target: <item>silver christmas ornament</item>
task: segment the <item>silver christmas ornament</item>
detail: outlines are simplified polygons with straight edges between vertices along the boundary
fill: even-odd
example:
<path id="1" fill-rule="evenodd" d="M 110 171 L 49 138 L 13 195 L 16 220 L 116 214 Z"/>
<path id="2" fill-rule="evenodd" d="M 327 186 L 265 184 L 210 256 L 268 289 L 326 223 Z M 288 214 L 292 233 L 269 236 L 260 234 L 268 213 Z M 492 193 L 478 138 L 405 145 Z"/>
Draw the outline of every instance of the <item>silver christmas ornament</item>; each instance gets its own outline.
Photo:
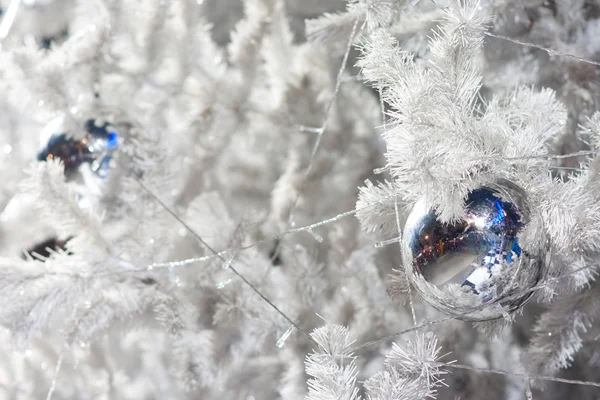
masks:
<path id="1" fill-rule="evenodd" d="M 462 219 L 453 223 L 441 223 L 432 209 L 427 209 L 423 199 L 416 203 L 406 222 L 403 238 L 403 259 L 407 274 L 414 286 L 428 303 L 446 313 L 462 319 L 479 321 L 500 318 L 503 313 L 518 310 L 531 296 L 534 290 L 528 290 L 535 286 L 541 278 L 542 266 L 542 247 L 534 249 L 523 249 L 520 238 L 529 217 L 525 194 L 522 189 L 509 182 L 502 182 L 472 191 L 465 200 L 465 212 Z"/>
<path id="2" fill-rule="evenodd" d="M 41 143 L 37 158 L 41 162 L 51 159 L 60 159 L 63 163 L 66 180 L 70 182 L 77 193 L 78 205 L 83 208 L 94 207 L 106 207 L 117 199 L 123 178 L 133 172 L 130 160 L 134 157 L 138 157 L 132 141 L 134 131 L 133 125 L 127 122 L 118 122 L 126 119 L 115 111 L 98 109 L 96 116 L 85 116 L 76 118 L 68 115 L 62 115 L 56 118 L 46 125 L 41 134 Z"/>
<path id="3" fill-rule="evenodd" d="M 77 133 L 84 136 L 79 139 L 65 125 L 65 117 L 58 117 L 47 125 L 42 134 L 42 145 L 37 157 L 39 161 L 57 158 L 62 159 L 65 169 L 65 174 L 70 177 L 79 170 L 82 165 L 88 164 L 91 171 L 99 177 L 105 178 L 110 168 L 110 162 L 119 146 L 119 136 L 117 128 L 106 122 L 100 122 L 91 119 L 86 121 Z"/>

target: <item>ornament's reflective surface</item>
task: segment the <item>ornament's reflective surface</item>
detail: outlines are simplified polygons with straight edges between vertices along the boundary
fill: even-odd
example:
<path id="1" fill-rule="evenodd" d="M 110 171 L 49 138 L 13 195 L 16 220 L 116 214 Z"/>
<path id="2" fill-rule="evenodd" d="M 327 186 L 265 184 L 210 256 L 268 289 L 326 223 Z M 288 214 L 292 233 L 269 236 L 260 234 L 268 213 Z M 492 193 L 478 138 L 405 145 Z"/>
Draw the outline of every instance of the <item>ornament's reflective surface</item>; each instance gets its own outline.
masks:
<path id="1" fill-rule="evenodd" d="M 46 128 L 43 134 L 43 148 L 38 154 L 38 160 L 43 161 L 48 159 L 59 158 L 63 161 L 65 168 L 65 173 L 68 175 L 74 172 L 84 163 L 89 164 L 92 171 L 101 177 L 105 177 L 109 169 L 109 164 L 111 159 L 119 144 L 119 137 L 114 128 L 107 123 L 100 124 L 93 120 L 89 120 L 84 124 L 85 134 L 83 138 L 78 140 L 72 137 L 63 127 L 62 122 L 62 118 L 58 118 L 50 123 Z"/>
<path id="2" fill-rule="evenodd" d="M 450 224 L 444 224 L 438 220 L 434 211 L 425 209 L 422 203 L 417 203 L 407 221 L 404 234 L 405 261 L 416 274 L 441 289 L 449 288 L 453 285 L 460 285 L 460 289 L 451 292 L 475 295 L 484 303 L 503 299 L 518 292 L 515 284 L 525 284 L 519 289 L 526 289 L 537 282 L 540 265 L 528 252 L 522 249 L 519 240 L 519 236 L 526 222 L 524 212 L 518 207 L 524 208 L 524 193 L 517 187 L 507 186 L 502 189 L 481 188 L 470 193 L 466 200 L 466 212 L 463 220 Z M 517 309 L 533 292 L 512 297 L 508 305 L 510 309 Z"/>

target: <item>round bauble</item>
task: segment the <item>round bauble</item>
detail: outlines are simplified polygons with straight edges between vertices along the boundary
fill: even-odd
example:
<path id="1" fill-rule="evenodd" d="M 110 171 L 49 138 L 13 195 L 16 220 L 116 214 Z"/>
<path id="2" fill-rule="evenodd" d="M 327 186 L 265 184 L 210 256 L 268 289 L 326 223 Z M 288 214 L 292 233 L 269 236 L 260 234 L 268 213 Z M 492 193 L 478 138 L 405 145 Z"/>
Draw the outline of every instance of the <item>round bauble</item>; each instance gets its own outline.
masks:
<path id="1" fill-rule="evenodd" d="M 106 177 L 110 168 L 110 162 L 118 148 L 120 137 L 115 126 L 99 120 L 89 119 L 81 127 L 73 129 L 66 128 L 65 117 L 58 117 L 47 125 L 42 134 L 42 148 L 39 152 L 37 157 L 40 162 L 49 159 L 62 159 L 67 177 L 72 177 L 82 165 L 87 164 L 92 172 L 102 178 Z M 72 130 L 79 130 L 73 133 Z"/>
<path id="2" fill-rule="evenodd" d="M 406 272 L 413 286 L 428 303 L 441 311 L 460 319 L 476 321 L 490 320 L 502 317 L 504 313 L 516 311 L 533 295 L 534 288 L 541 278 L 543 267 L 543 245 L 525 249 L 520 239 L 529 218 L 529 211 L 524 190 L 507 181 L 500 182 L 472 191 L 465 200 L 465 212 L 461 219 L 452 223 L 441 223 L 434 210 L 426 208 L 424 199 L 418 200 L 408 218 L 403 233 L 403 260 Z"/>

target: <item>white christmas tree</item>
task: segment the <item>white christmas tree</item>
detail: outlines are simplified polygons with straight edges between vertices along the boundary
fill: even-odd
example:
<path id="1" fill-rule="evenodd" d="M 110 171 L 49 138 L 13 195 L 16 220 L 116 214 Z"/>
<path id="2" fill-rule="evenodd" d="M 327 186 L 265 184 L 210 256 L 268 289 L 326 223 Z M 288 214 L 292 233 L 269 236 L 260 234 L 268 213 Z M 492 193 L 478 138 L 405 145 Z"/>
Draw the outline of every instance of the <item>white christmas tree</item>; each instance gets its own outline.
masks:
<path id="1" fill-rule="evenodd" d="M 560 2 L 371 0 L 341 1 L 246 0 L 242 1 L 143 0 L 1 1 L 0 44 L 0 167 L 5 181 L 0 196 L 0 284 L 2 340 L 0 366 L 1 398 L 34 399 L 241 399 L 447 399 L 596 398 L 598 389 L 595 317 L 600 313 L 594 277 L 600 237 L 597 178 L 599 121 L 596 84 L 600 3 L 593 1 Z M 441 240 L 413 252 L 411 229 L 426 214 L 444 231 L 468 225 L 463 237 L 488 230 L 501 239 L 520 239 L 490 267 L 446 286 L 433 282 L 428 271 L 454 255 L 453 267 L 470 267 L 456 260 L 460 247 Z M 513 207 L 522 218 L 499 233 L 482 218 L 471 220 L 473 194 L 483 191 L 497 200 L 501 219 L 511 220 Z M 461 238 L 444 233 L 454 243 Z"/>

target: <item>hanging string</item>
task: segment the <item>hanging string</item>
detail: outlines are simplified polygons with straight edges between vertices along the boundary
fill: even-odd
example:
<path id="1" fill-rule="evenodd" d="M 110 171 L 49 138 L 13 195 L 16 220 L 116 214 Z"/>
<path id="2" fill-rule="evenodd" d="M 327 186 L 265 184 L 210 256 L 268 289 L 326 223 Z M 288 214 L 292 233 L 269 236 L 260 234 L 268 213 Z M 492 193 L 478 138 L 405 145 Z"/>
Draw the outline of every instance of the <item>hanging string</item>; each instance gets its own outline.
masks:
<path id="1" fill-rule="evenodd" d="M 522 41 L 517 39 L 487 31 L 482 32 L 486 36 L 498 39 L 507 41 L 526 47 L 536 48 L 545 52 L 551 56 L 558 56 L 562 57 L 571 58 L 578 61 L 596 66 L 600 66 L 600 62 L 595 61 L 587 59 L 586 58 L 569 53 L 559 51 L 555 49 L 545 47 L 534 43 Z M 449 8 L 439 5 L 436 0 L 430 0 L 437 8 L 441 10 L 445 13 L 449 13 Z"/>
<path id="2" fill-rule="evenodd" d="M 294 233 L 306 231 L 338 221 L 346 217 L 352 215 L 375 204 L 367 206 L 347 211 L 325 220 L 301 227 L 290 229 L 277 235 L 272 236 L 268 238 L 257 241 L 253 243 L 235 248 L 234 247 L 223 250 L 214 255 L 191 258 L 179 261 L 156 263 L 151 264 L 146 268 L 150 269 L 160 267 L 172 267 L 186 265 L 209 260 L 232 251 L 238 250 L 241 251 L 249 249 L 278 240 L 292 233 Z M 383 203 L 384 199 L 381 200 Z"/>
<path id="3" fill-rule="evenodd" d="M 502 35 L 497 34 L 487 31 L 483 32 L 487 36 L 511 42 L 522 46 L 536 48 L 543 51 L 547 53 L 551 56 L 558 56 L 570 58 L 574 59 L 578 61 L 586 63 L 597 66 L 600 66 L 600 62 L 592 61 L 576 55 L 541 46 L 533 43 L 525 42 L 512 38 Z"/>
<path id="4" fill-rule="evenodd" d="M 452 363 L 439 363 L 434 362 L 433 365 L 439 367 L 446 367 L 473 371 L 487 373 L 521 377 L 530 380 L 537 380 L 550 381 L 570 384 L 579 385 L 598 387 L 600 388 L 600 382 L 576 380 L 540 375 L 533 375 L 497 369 L 483 368 L 472 367 L 467 365 Z"/>
<path id="5" fill-rule="evenodd" d="M 229 269 L 268 304 L 272 308 L 299 331 L 303 333 L 310 341 L 317 345 L 316 341 L 302 328 L 294 321 L 289 317 L 269 299 L 253 284 L 235 268 L 229 263 L 227 266 L 227 261 L 223 256 L 218 253 L 192 228 L 168 206 L 148 187 L 144 184 L 142 180 L 136 176 L 132 177 L 140 186 L 148 194 L 163 208 L 175 219 L 202 245 L 216 256 L 222 260 L 227 267 Z"/>
<path id="6" fill-rule="evenodd" d="M 46 400 L 51 400 L 52 396 L 55 391 L 59 373 L 61 369 L 65 353 L 66 348 L 63 348 L 59 356 L 55 369 L 51 383 L 51 384 L 47 393 Z"/>
<path id="7" fill-rule="evenodd" d="M 304 172 L 302 182 L 306 182 L 312 170 L 320 144 L 329 120 L 330 114 L 341 87 L 343 73 L 346 67 L 351 49 L 357 32 L 359 20 L 357 18 L 353 25 L 337 75 L 334 90 L 331 98 L 326 107 L 324 121 L 320 127 L 312 130 L 317 136 L 311 152 L 307 167 Z M 289 212 L 288 225 L 292 222 L 294 212 L 298 204 L 300 197 L 300 189 L 296 193 L 295 199 Z"/>

